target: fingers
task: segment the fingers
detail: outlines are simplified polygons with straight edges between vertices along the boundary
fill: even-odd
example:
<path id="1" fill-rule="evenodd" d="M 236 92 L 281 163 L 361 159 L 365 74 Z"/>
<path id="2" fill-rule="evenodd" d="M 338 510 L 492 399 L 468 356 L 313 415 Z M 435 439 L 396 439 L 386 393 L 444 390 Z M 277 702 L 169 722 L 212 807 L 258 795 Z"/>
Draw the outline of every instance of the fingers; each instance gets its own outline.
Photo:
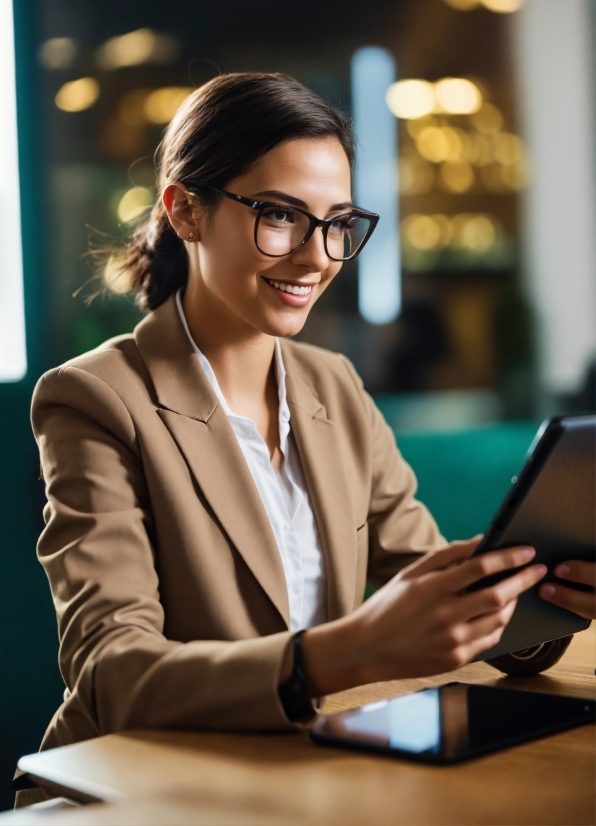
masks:
<path id="1" fill-rule="evenodd" d="M 540 596 L 547 601 L 573 612 L 587 619 L 596 619 L 596 593 L 576 590 L 562 585 L 551 583 L 545 583 L 539 590 Z"/>
<path id="2" fill-rule="evenodd" d="M 556 567 L 554 572 L 557 577 L 570 581 L 590 586 L 593 588 L 596 587 L 596 563 L 575 560 L 571 560 L 560 564 Z"/>
<path id="3" fill-rule="evenodd" d="M 464 622 L 450 627 L 446 632 L 444 648 L 449 649 L 448 664 L 451 668 L 457 668 L 471 661 L 479 653 L 497 644 L 516 607 L 516 600 L 513 600 L 502 609 L 480 618 L 472 622 Z"/>
<path id="4" fill-rule="evenodd" d="M 441 575 L 440 587 L 447 592 L 455 593 L 488 576 L 517 568 L 528 564 L 534 557 L 536 552 L 533 548 L 523 547 L 516 547 L 503 550 L 487 552 L 464 562 Z"/>
<path id="5" fill-rule="evenodd" d="M 469 622 L 489 614 L 503 610 L 518 598 L 521 594 L 535 585 L 543 578 L 547 571 L 546 567 L 542 565 L 535 565 L 526 568 L 510 577 L 490 587 L 468 594 L 458 596 L 451 602 L 447 622 L 458 621 Z"/>
<path id="6" fill-rule="evenodd" d="M 437 551 L 428 553 L 419 560 L 409 566 L 401 572 L 400 579 L 411 579 L 433 571 L 445 569 L 464 560 L 467 560 L 475 551 L 482 538 L 481 534 L 472 539 L 465 541 L 456 541 Z"/>

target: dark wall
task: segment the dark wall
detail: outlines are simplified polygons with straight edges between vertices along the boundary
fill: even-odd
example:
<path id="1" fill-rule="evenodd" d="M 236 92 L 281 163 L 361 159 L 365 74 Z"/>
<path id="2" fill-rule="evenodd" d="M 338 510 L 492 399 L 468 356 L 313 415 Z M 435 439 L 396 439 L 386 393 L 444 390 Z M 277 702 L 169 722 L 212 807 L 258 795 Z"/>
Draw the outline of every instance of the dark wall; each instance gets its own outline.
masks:
<path id="1" fill-rule="evenodd" d="M 57 664 L 57 633 L 55 616 L 45 575 L 35 556 L 36 541 L 42 525 L 43 488 L 39 478 L 39 459 L 29 423 L 30 398 L 36 379 L 47 366 L 43 356 L 47 349 L 47 330 L 42 322 L 46 282 L 44 269 L 45 203 L 39 140 L 35 118 L 36 67 L 35 62 L 35 5 L 33 0 L 18 0 L 15 5 L 18 105 L 26 306 L 29 370 L 25 380 L 12 384 L 0 384 L 0 753 L 0 810 L 12 807 L 14 796 L 9 784 L 19 755 L 37 750 L 45 728 L 61 699 L 62 683 Z"/>

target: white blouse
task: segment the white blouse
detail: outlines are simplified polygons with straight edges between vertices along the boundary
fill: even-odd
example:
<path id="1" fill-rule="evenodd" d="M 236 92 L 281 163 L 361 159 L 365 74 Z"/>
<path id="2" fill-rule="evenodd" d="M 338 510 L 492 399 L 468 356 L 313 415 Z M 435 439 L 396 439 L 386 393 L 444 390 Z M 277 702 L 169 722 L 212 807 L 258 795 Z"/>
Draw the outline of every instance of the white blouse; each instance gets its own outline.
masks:
<path id="1" fill-rule="evenodd" d="M 286 375 L 279 339 L 275 340 L 275 366 L 279 397 L 279 436 L 283 461 L 281 471 L 277 472 L 272 467 L 268 448 L 252 419 L 235 414 L 228 406 L 209 362 L 193 340 L 183 310 L 180 291 L 177 292 L 176 301 L 182 323 L 202 368 L 233 429 L 267 513 L 280 554 L 287 584 L 290 614 L 290 630 L 296 631 L 324 623 L 327 619 L 327 583 L 325 565 L 320 537 L 295 440 L 291 431 L 290 413 L 286 392 Z"/>

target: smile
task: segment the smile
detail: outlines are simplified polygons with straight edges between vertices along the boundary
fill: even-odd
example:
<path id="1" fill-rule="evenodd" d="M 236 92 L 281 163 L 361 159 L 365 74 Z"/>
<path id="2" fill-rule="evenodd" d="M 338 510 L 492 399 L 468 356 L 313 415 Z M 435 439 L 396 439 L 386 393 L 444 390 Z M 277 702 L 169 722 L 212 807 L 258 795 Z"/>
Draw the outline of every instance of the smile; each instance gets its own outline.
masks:
<path id="1" fill-rule="evenodd" d="M 311 293 L 314 285 L 311 284 L 307 285 L 297 285 L 264 278 L 266 282 L 277 290 L 293 295 L 300 296 L 309 296 Z"/>

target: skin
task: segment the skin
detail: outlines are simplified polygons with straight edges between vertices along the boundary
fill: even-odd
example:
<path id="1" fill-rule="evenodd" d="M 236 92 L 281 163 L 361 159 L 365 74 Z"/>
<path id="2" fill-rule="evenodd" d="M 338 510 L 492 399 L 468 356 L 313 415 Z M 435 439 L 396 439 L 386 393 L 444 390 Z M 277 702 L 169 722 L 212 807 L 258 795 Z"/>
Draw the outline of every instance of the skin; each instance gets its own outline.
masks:
<path id="1" fill-rule="evenodd" d="M 179 182 L 167 186 L 162 196 L 171 224 L 185 244 L 189 262 L 189 277 L 183 303 L 191 334 L 211 364 L 226 400 L 233 411 L 253 419 L 269 450 L 273 467 L 280 468 L 284 458 L 279 449 L 277 387 L 273 367 L 275 337 L 289 337 L 301 330 L 313 305 L 338 273 L 342 265 L 326 257 L 320 227 L 302 248 L 283 258 L 270 258 L 258 252 L 253 237 L 255 214 L 247 207 L 222 197 L 214 212 L 207 214 Z M 441 673 L 463 665 L 497 642 L 513 612 L 519 595 L 536 584 L 546 574 L 545 566 L 529 564 L 535 553 L 532 548 L 513 548 L 470 559 L 480 538 L 455 543 L 421 559 L 401 572 L 351 615 L 308 630 L 303 637 L 304 661 L 312 697 L 375 681 Z M 350 167 L 343 149 L 335 138 L 290 140 L 275 147 L 243 174 L 225 184 L 227 190 L 240 195 L 299 206 L 323 219 L 347 210 L 351 201 Z M 289 304 L 267 280 L 310 287 L 310 298 L 297 307 Z M 470 594 L 463 593 L 466 586 L 493 572 L 512 570 L 512 575 L 498 584 Z M 280 670 L 279 684 L 288 678 L 293 667 L 292 648 L 289 644 Z"/>

